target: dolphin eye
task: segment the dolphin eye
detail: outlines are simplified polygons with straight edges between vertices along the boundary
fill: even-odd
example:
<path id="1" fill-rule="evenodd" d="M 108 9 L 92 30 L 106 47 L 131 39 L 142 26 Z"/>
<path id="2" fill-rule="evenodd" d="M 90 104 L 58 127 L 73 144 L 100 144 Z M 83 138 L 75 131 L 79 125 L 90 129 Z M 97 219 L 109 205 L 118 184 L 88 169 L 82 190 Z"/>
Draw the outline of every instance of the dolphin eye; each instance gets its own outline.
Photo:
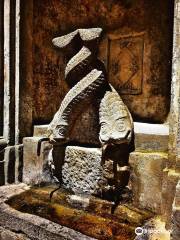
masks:
<path id="1" fill-rule="evenodd" d="M 100 134 L 106 134 L 107 132 L 107 127 L 104 125 L 102 125 L 101 128 L 100 132 L 102 133 Z"/>
<path id="2" fill-rule="evenodd" d="M 105 136 L 106 135 L 109 133 L 109 128 L 107 124 L 103 123 L 101 126 L 100 130 L 100 134 Z"/>
<path id="3" fill-rule="evenodd" d="M 56 128 L 56 132 L 59 133 L 57 134 L 61 136 L 65 134 L 65 126 L 61 125 L 57 125 Z"/>
<path id="4" fill-rule="evenodd" d="M 61 127 L 58 131 L 59 135 L 63 135 L 65 132 L 66 131 L 62 128 Z"/>

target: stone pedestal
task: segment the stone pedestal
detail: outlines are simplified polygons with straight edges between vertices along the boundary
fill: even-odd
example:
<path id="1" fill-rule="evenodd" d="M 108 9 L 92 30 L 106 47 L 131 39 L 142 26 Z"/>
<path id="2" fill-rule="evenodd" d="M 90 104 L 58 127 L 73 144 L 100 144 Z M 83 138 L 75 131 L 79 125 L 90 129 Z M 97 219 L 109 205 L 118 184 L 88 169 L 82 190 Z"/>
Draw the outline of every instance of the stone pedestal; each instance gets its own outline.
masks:
<path id="1" fill-rule="evenodd" d="M 49 182 L 50 180 L 50 176 L 46 170 L 46 166 L 48 158 L 49 151 L 52 149 L 52 145 L 47 141 L 44 141 L 41 143 L 40 156 L 38 156 L 38 142 L 43 138 L 41 137 L 27 137 L 23 139 L 24 151 L 24 157 L 23 162 L 24 160 L 23 166 L 24 164 L 23 171 L 23 182 L 27 183 L 28 184 L 38 184 L 45 181 L 45 182 Z"/>
<path id="2" fill-rule="evenodd" d="M 163 172 L 163 170 L 167 161 L 167 154 L 163 153 L 154 153 L 156 152 L 150 153 L 134 152 L 130 154 L 130 164 L 132 168 L 131 178 L 131 182 L 135 205 L 152 211 L 159 214 L 161 213 L 162 190 Z"/>
<path id="3" fill-rule="evenodd" d="M 89 148 L 73 146 L 68 146 L 66 149 L 64 163 L 62 170 L 62 175 L 63 185 L 67 188 L 75 192 L 76 193 L 86 193 L 88 194 L 95 193 L 99 187 L 99 185 L 103 184 L 104 181 L 103 176 L 103 169 L 101 164 L 102 158 L 102 153 L 101 149 L 97 148 Z"/>

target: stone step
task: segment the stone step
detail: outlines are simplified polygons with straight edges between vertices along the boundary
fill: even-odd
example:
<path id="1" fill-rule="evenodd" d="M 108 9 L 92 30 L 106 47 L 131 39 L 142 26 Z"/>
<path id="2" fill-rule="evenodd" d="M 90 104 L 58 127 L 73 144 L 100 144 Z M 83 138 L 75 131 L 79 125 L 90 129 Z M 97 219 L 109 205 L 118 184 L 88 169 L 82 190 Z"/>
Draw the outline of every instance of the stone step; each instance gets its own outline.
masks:
<path id="1" fill-rule="evenodd" d="M 38 136 L 35 137 L 25 137 L 23 140 L 24 151 L 23 152 L 23 160 L 24 164 L 23 169 L 23 182 L 27 183 L 28 184 L 38 184 L 44 181 L 49 181 L 48 176 L 49 178 L 48 174 L 44 174 L 44 169 L 47 162 L 48 155 L 51 148 L 51 144 L 47 141 L 42 141 L 40 144 L 40 151 L 38 155 L 39 142 L 42 140 L 42 137 Z"/>

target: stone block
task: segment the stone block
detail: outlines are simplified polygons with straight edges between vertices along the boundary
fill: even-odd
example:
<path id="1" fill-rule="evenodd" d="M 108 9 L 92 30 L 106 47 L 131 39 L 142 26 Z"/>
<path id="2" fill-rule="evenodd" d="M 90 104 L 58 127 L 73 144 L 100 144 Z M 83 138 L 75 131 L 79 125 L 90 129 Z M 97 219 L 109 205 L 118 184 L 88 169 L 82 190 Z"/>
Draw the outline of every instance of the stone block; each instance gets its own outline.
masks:
<path id="1" fill-rule="evenodd" d="M 134 152 L 130 154 L 130 164 L 132 168 L 132 171 L 130 179 L 130 183 L 132 187 L 132 190 L 134 198 L 134 204 L 137 206 L 141 208 L 141 207 L 147 209 L 156 213 L 161 213 L 161 206 L 162 190 L 163 170 L 165 167 L 168 158 L 166 153 L 150 153 Z"/>
<path id="2" fill-rule="evenodd" d="M 101 149 L 97 148 L 89 148 L 73 146 L 69 146 L 66 148 L 65 155 L 64 164 L 62 170 L 62 176 L 63 184 L 66 188 L 70 189 L 76 193 L 83 193 L 83 192 L 88 194 L 93 193 L 96 191 L 101 181 L 103 181 L 103 170 L 101 165 L 102 157 L 102 153 Z"/>
<path id="3" fill-rule="evenodd" d="M 20 233 L 16 233 L 4 228 L 0 227 L 0 240 L 31 240 L 25 236 L 26 235 Z"/>
<path id="4" fill-rule="evenodd" d="M 171 224 L 172 206 L 176 190 L 176 186 L 179 178 L 179 173 L 172 169 L 167 169 L 166 167 L 163 172 L 163 176 L 162 193 L 162 212 L 163 218 L 166 223 L 166 228 L 170 230 Z"/>
<path id="5" fill-rule="evenodd" d="M 47 160 L 49 151 L 52 149 L 52 145 L 47 141 L 43 141 L 41 144 L 40 156 L 38 156 L 38 144 L 42 137 L 27 137 L 23 139 L 23 143 L 24 147 L 23 154 L 23 181 L 24 182 L 28 184 L 37 184 L 46 181 L 48 182 L 50 177 L 47 172 L 46 169 Z"/>

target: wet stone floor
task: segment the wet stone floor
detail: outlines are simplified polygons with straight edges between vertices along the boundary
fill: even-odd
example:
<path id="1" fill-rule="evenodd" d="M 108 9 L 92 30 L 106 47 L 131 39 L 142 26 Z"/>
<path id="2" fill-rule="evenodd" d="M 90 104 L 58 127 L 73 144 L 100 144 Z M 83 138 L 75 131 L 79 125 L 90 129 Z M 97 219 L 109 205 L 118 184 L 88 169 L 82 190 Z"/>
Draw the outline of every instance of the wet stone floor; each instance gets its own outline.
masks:
<path id="1" fill-rule="evenodd" d="M 108 201 L 102 200 L 98 198 L 90 196 L 75 195 L 66 191 L 63 189 L 56 191 L 50 202 L 50 194 L 52 190 L 56 188 L 56 186 L 47 186 L 43 187 L 34 187 L 18 195 L 12 197 L 7 202 L 10 206 L 19 211 L 36 215 L 42 217 L 59 224 L 73 229 L 91 237 L 102 240 L 130 240 L 135 238 L 135 228 L 144 224 L 144 222 L 153 216 L 150 212 L 133 207 L 131 203 L 120 203 L 116 208 L 113 214 L 111 212 L 113 203 Z"/>

